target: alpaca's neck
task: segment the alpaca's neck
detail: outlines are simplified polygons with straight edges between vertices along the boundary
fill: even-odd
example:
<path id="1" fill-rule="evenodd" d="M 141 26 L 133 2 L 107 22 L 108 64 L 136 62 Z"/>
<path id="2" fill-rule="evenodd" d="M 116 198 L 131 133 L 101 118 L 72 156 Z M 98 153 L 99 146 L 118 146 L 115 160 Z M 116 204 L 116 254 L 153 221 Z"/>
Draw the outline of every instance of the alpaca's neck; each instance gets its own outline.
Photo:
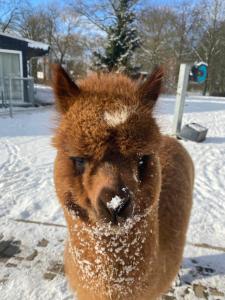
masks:
<path id="1" fill-rule="evenodd" d="M 144 288 L 143 284 L 147 279 L 156 260 L 158 249 L 158 226 L 157 207 L 153 207 L 152 210 L 142 215 L 135 216 L 131 219 L 126 221 L 122 226 L 117 228 L 110 225 L 87 225 L 78 220 L 74 222 L 74 226 L 70 230 L 70 252 L 73 258 L 74 263 L 79 271 L 79 275 L 83 283 L 87 288 L 98 289 L 107 288 L 107 285 L 112 290 L 116 290 L 120 289 L 120 293 L 124 293 L 124 296 L 129 294 L 129 287 L 133 281 L 136 287 L 142 289 Z"/>

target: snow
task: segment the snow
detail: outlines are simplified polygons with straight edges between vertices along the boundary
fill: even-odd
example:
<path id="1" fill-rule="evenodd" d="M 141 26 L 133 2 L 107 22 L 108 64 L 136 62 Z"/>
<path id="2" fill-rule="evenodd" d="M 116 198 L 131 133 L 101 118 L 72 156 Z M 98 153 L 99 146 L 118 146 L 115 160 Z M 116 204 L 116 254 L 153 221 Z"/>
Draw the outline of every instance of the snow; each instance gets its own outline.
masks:
<path id="1" fill-rule="evenodd" d="M 201 61 L 195 64 L 197 66 L 204 65 L 208 67 L 208 64 L 205 62 Z"/>
<path id="2" fill-rule="evenodd" d="M 206 128 L 197 123 L 191 123 L 187 125 L 189 126 L 189 127 L 196 130 L 196 131 L 200 132 L 206 129 Z"/>
<path id="3" fill-rule="evenodd" d="M 26 40 L 28 43 L 28 47 L 31 48 L 44 49 L 42 50 L 48 51 L 49 49 L 49 45 L 41 42 L 38 42 L 26 39 Z"/>
<path id="4" fill-rule="evenodd" d="M 117 194 L 116 196 L 112 198 L 110 202 L 107 203 L 107 207 L 111 209 L 115 210 L 120 207 L 123 201 L 122 197 L 121 199 Z"/>
<path id="5" fill-rule="evenodd" d="M 48 271 L 56 264 L 62 264 L 64 244 L 67 234 L 67 227 L 58 227 L 54 224 L 65 225 L 63 214 L 56 198 L 53 182 L 53 164 L 56 153 L 51 144 L 51 139 L 55 122 L 55 114 L 52 107 L 45 108 L 15 113 L 13 120 L 7 115 L 0 115 L 0 215 L 0 249 L 3 241 L 12 240 L 21 253 L 5 261 L 0 256 L 0 298 L 4 300 L 38 300 L 73 299 L 63 274 L 58 271 Z M 173 293 L 177 299 L 182 299 L 185 289 L 189 288 L 195 284 L 200 284 L 208 288 L 216 288 L 221 292 L 225 293 L 225 243 L 224 239 L 225 217 L 225 195 L 224 182 L 225 166 L 224 162 L 225 152 L 225 98 L 204 97 L 191 95 L 186 102 L 183 124 L 195 122 L 209 128 L 206 140 L 202 143 L 181 141 L 190 153 L 195 163 L 196 176 L 194 194 L 194 201 L 182 268 L 180 272 L 182 286 L 175 286 Z M 159 100 L 155 113 L 162 131 L 166 133 L 171 133 L 175 97 L 169 96 L 162 96 Z M 106 234 L 105 228 L 96 228 L 92 235 Z M 197 299 L 192 288 L 184 299 Z M 208 295 L 208 300 L 224 299 L 224 296 L 216 296 Z M 45 247 L 39 246 L 41 239 L 46 239 L 49 244 Z M 53 273 L 55 277 L 51 280 L 46 278 L 46 273 Z M 30 255 L 36 253 L 34 260 L 29 260 Z M 21 219 L 27 221 L 34 221 L 34 223 L 21 222 Z M 124 272 L 131 272 L 128 265 Z M 112 228 L 108 228 L 108 233 L 112 234 Z M 129 231 L 132 226 L 128 224 Z"/>

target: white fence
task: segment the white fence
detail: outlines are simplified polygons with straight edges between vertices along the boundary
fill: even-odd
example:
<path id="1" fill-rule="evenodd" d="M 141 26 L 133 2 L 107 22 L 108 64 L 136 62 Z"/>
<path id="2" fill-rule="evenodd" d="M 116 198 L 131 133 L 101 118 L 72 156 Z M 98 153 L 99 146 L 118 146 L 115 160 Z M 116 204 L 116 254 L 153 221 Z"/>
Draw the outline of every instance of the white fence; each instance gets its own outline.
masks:
<path id="1" fill-rule="evenodd" d="M 12 115 L 13 106 L 33 106 L 34 104 L 34 83 L 33 78 L 13 77 L 6 77 L 4 78 L 0 78 L 0 106 L 3 108 L 9 108 L 10 114 L 11 117 Z"/>

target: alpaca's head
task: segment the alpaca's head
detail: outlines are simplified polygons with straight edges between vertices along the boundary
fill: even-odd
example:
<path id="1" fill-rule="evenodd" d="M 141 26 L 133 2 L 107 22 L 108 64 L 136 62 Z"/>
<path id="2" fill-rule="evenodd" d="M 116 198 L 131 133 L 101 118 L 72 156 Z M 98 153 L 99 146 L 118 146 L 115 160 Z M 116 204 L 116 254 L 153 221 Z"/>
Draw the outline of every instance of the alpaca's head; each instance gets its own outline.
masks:
<path id="1" fill-rule="evenodd" d="M 60 121 L 53 142 L 58 151 L 61 169 L 56 176 L 60 176 L 60 184 L 64 186 L 65 194 L 65 204 L 71 209 L 79 211 L 92 222 L 101 221 L 115 224 L 120 223 L 133 215 L 142 213 L 158 200 L 160 189 L 160 165 L 158 155 L 161 138 L 158 127 L 152 115 L 152 111 L 160 91 L 162 78 L 162 69 L 156 69 L 148 79 L 142 84 L 135 82 L 120 74 L 109 74 L 93 75 L 75 85 L 61 67 L 54 67 L 54 89 L 56 100 L 56 107 L 60 114 Z"/>

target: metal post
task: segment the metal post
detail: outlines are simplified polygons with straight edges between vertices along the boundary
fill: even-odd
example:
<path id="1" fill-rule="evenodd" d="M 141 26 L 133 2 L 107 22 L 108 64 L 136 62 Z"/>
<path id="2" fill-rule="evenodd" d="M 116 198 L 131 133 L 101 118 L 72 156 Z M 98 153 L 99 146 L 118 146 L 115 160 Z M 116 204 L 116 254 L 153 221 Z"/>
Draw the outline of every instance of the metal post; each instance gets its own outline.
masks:
<path id="1" fill-rule="evenodd" d="M 9 78 L 9 109 L 10 117 L 12 118 L 13 117 L 12 106 L 12 78 Z"/>
<path id="2" fill-rule="evenodd" d="M 34 105 L 34 80 L 33 78 L 29 78 L 28 80 L 29 92 L 29 100 L 32 104 L 33 107 Z"/>
<path id="3" fill-rule="evenodd" d="M 191 65 L 187 64 L 181 64 L 180 67 L 178 83 L 177 89 L 176 100 L 175 110 L 173 124 L 173 134 L 179 137 L 179 136 L 181 129 L 183 113 L 185 100 L 186 93 L 188 84 L 189 76 Z"/>

